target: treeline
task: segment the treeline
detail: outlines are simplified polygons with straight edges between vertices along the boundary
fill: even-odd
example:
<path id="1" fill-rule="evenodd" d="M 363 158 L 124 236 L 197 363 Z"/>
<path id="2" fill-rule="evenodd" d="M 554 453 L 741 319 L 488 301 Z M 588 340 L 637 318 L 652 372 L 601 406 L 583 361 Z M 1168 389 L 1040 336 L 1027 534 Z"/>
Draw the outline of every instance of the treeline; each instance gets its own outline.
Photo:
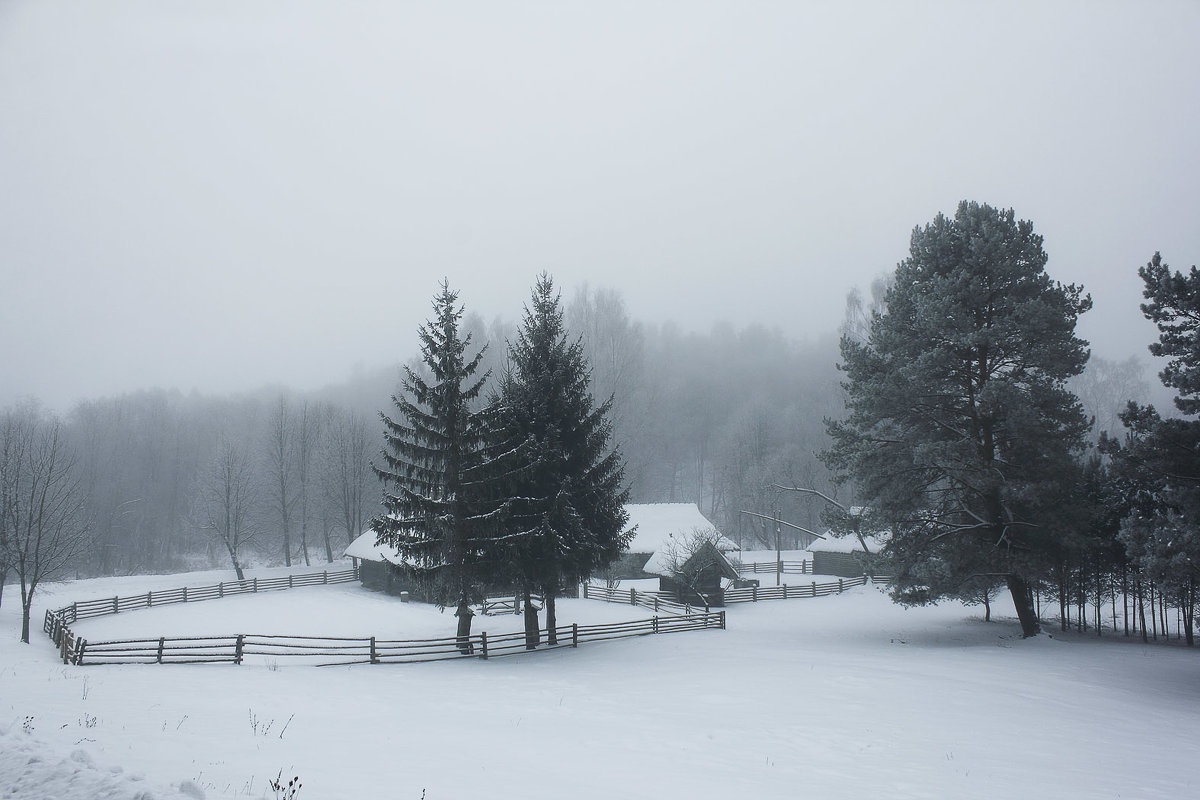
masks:
<path id="1" fill-rule="evenodd" d="M 369 465 L 384 447 L 380 416 L 398 387 L 399 368 L 391 366 L 308 395 L 281 389 L 224 397 L 151 389 L 81 402 L 58 418 L 32 401 L 7 411 L 54 421 L 74 453 L 73 474 L 85 499 L 90 532 L 83 551 L 71 560 L 67 574 L 81 576 L 171 571 L 250 559 L 282 564 L 334 560 L 380 508 L 381 488 Z M 773 534 L 739 511 L 774 513 L 805 527 L 819 526 L 819 508 L 804 499 L 773 493 L 771 481 L 804 483 L 835 491 L 814 453 L 824 445 L 823 418 L 840 412 L 835 336 L 800 343 L 767 326 L 738 329 L 719 323 L 703 334 L 632 320 L 618 291 L 584 287 L 564 303 L 566 328 L 580 339 L 591 370 L 593 394 L 600 403 L 612 396 L 613 440 L 623 454 L 633 502 L 694 502 L 729 535 L 751 545 L 774 546 Z M 469 315 L 463 325 L 477 342 L 489 344 L 482 367 L 501 375 L 515 324 Z"/>

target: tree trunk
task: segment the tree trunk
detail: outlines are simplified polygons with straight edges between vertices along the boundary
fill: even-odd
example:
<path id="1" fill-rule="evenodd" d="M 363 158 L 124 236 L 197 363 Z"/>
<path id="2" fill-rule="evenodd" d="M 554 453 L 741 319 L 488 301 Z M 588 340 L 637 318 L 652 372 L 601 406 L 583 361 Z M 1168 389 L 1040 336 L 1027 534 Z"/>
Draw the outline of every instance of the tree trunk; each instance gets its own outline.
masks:
<path id="1" fill-rule="evenodd" d="M 1040 624 L 1034 611 L 1032 593 L 1032 587 L 1021 577 L 1011 573 L 1006 580 L 1021 626 L 1023 638 L 1027 638 L 1037 635 L 1040 631 Z"/>
<path id="2" fill-rule="evenodd" d="M 540 643 L 540 628 L 537 610 L 533 603 L 531 590 L 527 587 L 523 590 L 524 602 L 524 625 L 527 650 L 534 650 Z"/>
<path id="3" fill-rule="evenodd" d="M 1156 597 L 1154 583 L 1149 584 L 1149 602 L 1151 610 L 1152 637 L 1156 642 L 1158 638 L 1158 627 L 1156 605 Z M 1143 617 L 1143 628 L 1145 623 Z"/>
<path id="4" fill-rule="evenodd" d="M 1063 567 L 1060 573 L 1058 590 L 1060 611 L 1060 628 L 1062 632 L 1067 632 L 1069 621 L 1066 597 L 1067 589 L 1065 575 L 1065 567 Z"/>
<path id="5" fill-rule="evenodd" d="M 1122 577 L 1122 593 L 1124 637 L 1130 637 L 1130 617 L 1129 613 L 1128 582 L 1128 576 L 1127 571 L 1123 566 Z"/>
<path id="6" fill-rule="evenodd" d="M 457 620 L 457 631 L 456 646 L 462 654 L 469 655 L 474 651 L 470 640 L 472 623 L 474 613 L 470 608 L 465 597 L 460 599 L 459 604 L 455 613 Z"/>
<path id="7" fill-rule="evenodd" d="M 1188 585 L 1184 588 L 1181 602 L 1186 645 L 1190 647 L 1194 646 L 1194 633 L 1193 628 L 1196 596 L 1195 589 L 1195 578 L 1189 578 Z"/>
<path id="8" fill-rule="evenodd" d="M 6 583 L 8 570 L 6 566 L 0 568 L 0 607 L 2 607 L 2 603 L 5 585 Z"/>
<path id="9" fill-rule="evenodd" d="M 544 590 L 545 594 L 545 603 L 547 634 L 547 645 L 557 645 L 556 624 L 555 597 L 556 592 L 552 590 Z"/>
<path id="10" fill-rule="evenodd" d="M 231 563 L 235 570 L 237 580 L 240 581 L 244 580 L 244 573 L 242 567 L 239 562 L 238 556 L 234 548 L 227 543 L 227 550 L 231 559 Z"/>
<path id="11" fill-rule="evenodd" d="M 985 590 L 983 594 L 983 602 L 985 609 L 985 622 L 990 622 L 990 591 Z"/>
<path id="12" fill-rule="evenodd" d="M 1141 630 L 1141 634 L 1144 644 L 1149 642 L 1146 626 L 1143 589 L 1140 577 L 1137 582 L 1136 589 L 1137 621 L 1140 621 Z"/>
<path id="13" fill-rule="evenodd" d="M 27 587 L 23 581 L 21 596 L 22 620 L 20 640 L 24 643 L 30 643 L 30 624 L 31 610 L 35 586 L 31 586 Z"/>

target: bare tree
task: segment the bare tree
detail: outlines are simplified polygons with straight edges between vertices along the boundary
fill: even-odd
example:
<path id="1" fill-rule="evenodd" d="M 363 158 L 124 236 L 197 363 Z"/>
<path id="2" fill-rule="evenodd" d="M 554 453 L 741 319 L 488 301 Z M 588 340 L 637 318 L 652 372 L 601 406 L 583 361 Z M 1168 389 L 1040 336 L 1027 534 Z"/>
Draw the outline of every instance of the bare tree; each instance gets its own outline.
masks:
<path id="1" fill-rule="evenodd" d="M 29 643 L 31 607 L 34 595 L 40 582 L 59 573 L 87 546 L 88 521 L 84 512 L 83 494 L 75 475 L 75 454 L 64 440 L 60 422 L 55 418 L 45 416 L 33 406 L 5 412 L 0 430 L 0 545 L 0 568 L 13 570 L 20 583 L 22 612 L 21 641 Z"/>
<path id="2" fill-rule="evenodd" d="M 328 425 L 328 420 L 331 415 L 331 409 L 323 404 L 305 401 L 301 407 L 295 428 L 295 462 L 298 485 L 298 512 L 300 520 L 300 540 L 305 566 L 311 565 L 308 538 L 314 467 L 319 446 Z M 330 560 L 332 560 L 330 549 L 326 540 L 326 550 Z"/>
<path id="3" fill-rule="evenodd" d="M 337 415 L 331 423 L 326 443 L 326 484 L 327 502 L 337 508 L 336 516 L 347 537 L 347 545 L 363 532 L 370 516 L 367 507 L 368 491 L 371 497 L 377 496 L 375 479 L 370 467 L 371 450 L 365 418 L 356 413 L 346 412 Z M 333 547 L 329 540 L 330 526 L 326 526 L 326 556 L 332 561 Z"/>
<path id="4" fill-rule="evenodd" d="M 723 538 L 714 528 L 696 528 L 689 532 L 676 536 L 653 556 L 653 563 L 646 568 L 670 579 L 674 584 L 680 602 L 691 603 L 697 598 L 707 606 L 714 599 L 712 594 L 720 588 L 720 577 L 734 577 L 736 572 L 729 574 L 732 568 L 726 557 L 720 550 Z"/>
<path id="5" fill-rule="evenodd" d="M 290 567 L 292 563 L 290 520 L 293 501 L 292 488 L 294 437 L 292 417 L 287 398 L 281 394 L 270 416 L 267 446 L 267 458 L 271 472 L 271 495 L 280 519 L 283 551 L 285 565 Z"/>
<path id="6" fill-rule="evenodd" d="M 253 542 L 262 531 L 254 518 L 257 495 L 252 467 L 245 453 L 231 442 L 225 441 L 202 486 L 199 499 L 198 522 L 200 528 L 211 532 L 227 550 L 238 580 L 245 579 L 241 559 L 244 548 Z"/>

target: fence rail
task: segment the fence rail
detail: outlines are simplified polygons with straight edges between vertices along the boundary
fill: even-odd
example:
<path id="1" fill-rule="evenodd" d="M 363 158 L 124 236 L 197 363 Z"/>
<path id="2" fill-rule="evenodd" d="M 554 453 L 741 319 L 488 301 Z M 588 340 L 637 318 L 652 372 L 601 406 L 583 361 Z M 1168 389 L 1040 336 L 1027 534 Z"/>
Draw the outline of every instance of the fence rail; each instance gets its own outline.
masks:
<path id="1" fill-rule="evenodd" d="M 459 659 L 465 656 L 488 658 L 529 652 L 524 632 L 489 637 L 486 632 L 465 638 L 454 637 L 418 640 L 382 640 L 375 637 L 328 637 L 246 634 L 89 641 L 76 634 L 69 626 L 79 620 L 168 604 L 208 600 L 244 594 L 353 581 L 359 577 L 357 567 L 343 571 L 299 574 L 267 579 L 254 578 L 208 586 L 175 589 L 130 596 L 83 601 L 46 612 L 43 629 L 57 647 L 64 663 L 79 665 L 126 664 L 242 663 L 248 657 L 268 659 L 291 658 L 324 665 L 367 663 L 401 663 Z M 556 641 L 537 650 L 577 646 L 581 642 L 725 627 L 724 612 L 692 614 L 691 608 L 644 593 L 633 593 L 634 604 L 671 612 L 683 608 L 682 615 L 610 624 L 560 626 L 540 631 L 541 641 Z M 520 608 L 519 598 L 488 598 L 483 605 L 485 613 L 501 610 L 511 613 Z"/>
<path id="2" fill-rule="evenodd" d="M 692 607 L 688 604 L 681 603 L 665 598 L 654 592 L 640 592 L 634 588 L 625 590 L 617 588 L 602 587 L 583 583 L 583 598 L 613 603 L 625 604 L 643 607 L 654 611 L 688 615 L 692 613 Z"/>
<path id="3" fill-rule="evenodd" d="M 344 570 L 296 574 L 271 578 L 252 578 L 206 586 L 181 588 L 122 597 L 106 598 L 75 602 L 69 606 L 47 613 L 47 620 L 44 626 L 45 633 L 50 634 L 49 614 L 58 615 L 63 623 L 70 624 L 79 620 L 156 606 L 216 599 L 243 594 L 290 589 L 306 586 L 333 584 L 359 580 L 358 566 Z"/>
<path id="4" fill-rule="evenodd" d="M 90 642 L 73 634 L 67 626 L 61 626 L 59 644 L 64 662 L 77 665 L 118 664 L 150 664 L 241 663 L 252 657 L 273 660 L 284 658 L 297 659 L 323 666 L 356 664 L 405 663 L 453 660 L 469 657 L 490 658 L 567 647 L 578 647 L 580 643 L 698 630 L 725 628 L 725 615 L 723 611 L 682 616 L 657 617 L 629 622 L 559 626 L 553 631 L 555 643 L 531 649 L 527 645 L 524 631 L 491 637 L 485 632 L 465 638 L 453 637 L 417 640 L 383 640 L 375 638 L 327 637 L 246 634 L 193 637 L 167 637 Z M 549 643 L 551 630 L 540 630 L 541 640 Z"/>
<path id="5" fill-rule="evenodd" d="M 796 599 L 804 597 L 817 597 L 838 594 L 849 588 L 868 584 L 872 580 L 865 575 L 852 578 L 841 578 L 836 581 L 820 583 L 814 581 L 807 584 L 791 585 L 787 584 L 771 587 L 752 587 L 725 590 L 724 597 L 726 603 L 755 602 L 767 600 L 788 599 Z"/>
<path id="6" fill-rule="evenodd" d="M 751 562 L 734 564 L 739 574 L 813 574 L 812 562 L 807 560 L 791 561 Z"/>

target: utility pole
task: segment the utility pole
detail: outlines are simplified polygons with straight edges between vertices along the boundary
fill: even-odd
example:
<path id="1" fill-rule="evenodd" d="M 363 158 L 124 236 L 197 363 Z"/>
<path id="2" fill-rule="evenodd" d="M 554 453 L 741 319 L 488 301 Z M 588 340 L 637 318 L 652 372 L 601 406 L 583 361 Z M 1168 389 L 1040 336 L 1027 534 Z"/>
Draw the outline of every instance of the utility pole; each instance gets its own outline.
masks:
<path id="1" fill-rule="evenodd" d="M 776 559 L 776 583 L 778 587 L 781 582 L 782 565 L 781 552 L 781 511 L 777 509 L 775 512 L 775 527 Z"/>
<path id="2" fill-rule="evenodd" d="M 781 581 L 780 576 L 782 571 L 781 548 L 781 532 L 783 525 L 818 539 L 824 539 L 824 536 L 801 526 L 781 520 L 781 511 L 776 510 L 773 516 L 769 517 L 764 514 L 743 510 L 739 513 L 753 517 L 774 522 L 775 528 L 775 538 L 777 559 L 776 564 L 777 586 Z"/>

